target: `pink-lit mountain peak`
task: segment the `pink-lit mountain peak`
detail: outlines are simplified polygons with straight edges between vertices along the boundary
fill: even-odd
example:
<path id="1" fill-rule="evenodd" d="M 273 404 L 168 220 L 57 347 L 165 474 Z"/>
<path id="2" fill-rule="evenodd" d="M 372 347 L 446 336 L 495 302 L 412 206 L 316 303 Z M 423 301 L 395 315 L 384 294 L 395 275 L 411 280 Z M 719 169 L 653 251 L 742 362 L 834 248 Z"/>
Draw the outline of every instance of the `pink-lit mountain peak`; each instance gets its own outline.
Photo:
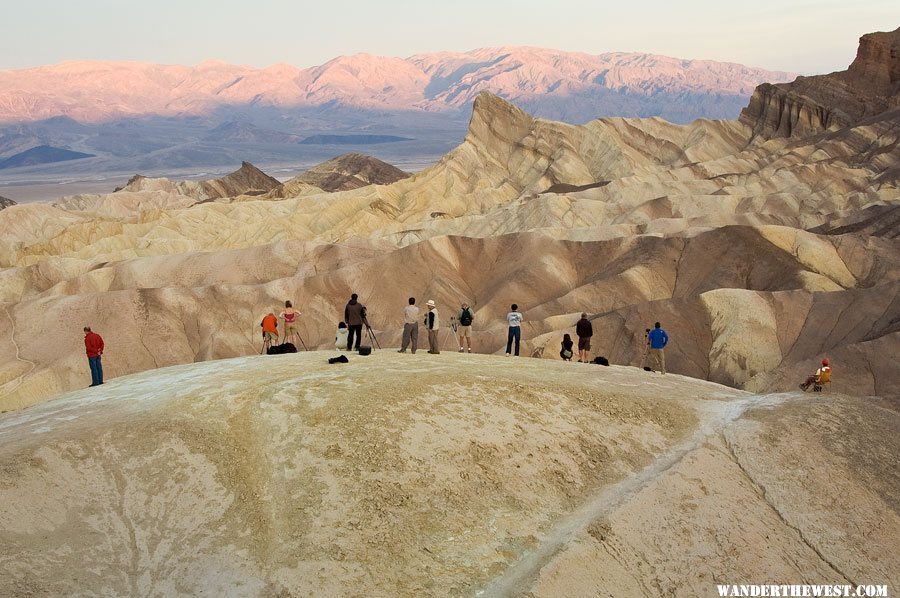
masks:
<path id="1" fill-rule="evenodd" d="M 791 80 L 795 75 L 713 61 L 680 59 L 641 53 L 610 53 L 598 55 L 530 47 L 512 46 L 478 49 L 467 52 L 437 52 L 401 58 L 362 54 L 338 57 L 319 66 L 301 69 L 285 63 L 259 68 L 209 60 L 194 66 L 168 65 L 118 61 L 71 61 L 49 66 L 0 72 L 0 122 L 32 121 L 63 115 L 85 122 L 98 122 L 124 116 L 201 114 L 223 105 L 259 104 L 281 106 L 315 106 L 336 101 L 343 105 L 393 110 L 455 110 L 469 103 L 481 91 L 490 91 L 513 101 L 542 97 L 561 101 L 572 95 L 600 95 L 603 90 L 635 94 L 691 92 L 731 96 L 749 96 L 759 83 Z"/>

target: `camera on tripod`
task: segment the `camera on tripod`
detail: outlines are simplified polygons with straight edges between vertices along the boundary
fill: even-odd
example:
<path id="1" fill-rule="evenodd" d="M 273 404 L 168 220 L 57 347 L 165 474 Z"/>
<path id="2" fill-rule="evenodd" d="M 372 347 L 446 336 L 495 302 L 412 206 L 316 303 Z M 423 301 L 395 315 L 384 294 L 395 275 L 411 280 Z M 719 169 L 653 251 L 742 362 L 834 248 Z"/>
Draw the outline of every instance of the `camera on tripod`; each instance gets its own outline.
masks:
<path id="1" fill-rule="evenodd" d="M 365 332 L 367 337 L 376 348 L 381 349 L 380 345 L 374 332 L 368 321 L 367 317 L 367 313 L 364 308 L 362 315 L 362 321 L 365 328 Z"/>

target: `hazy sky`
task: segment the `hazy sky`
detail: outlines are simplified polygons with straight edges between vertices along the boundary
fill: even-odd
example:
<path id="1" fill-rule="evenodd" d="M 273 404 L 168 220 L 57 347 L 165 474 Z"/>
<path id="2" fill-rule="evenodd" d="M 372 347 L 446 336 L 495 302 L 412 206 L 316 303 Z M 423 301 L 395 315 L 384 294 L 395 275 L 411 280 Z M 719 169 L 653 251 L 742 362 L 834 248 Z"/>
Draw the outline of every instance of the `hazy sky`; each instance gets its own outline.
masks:
<path id="1" fill-rule="evenodd" d="M 192 65 L 209 58 L 259 67 L 281 62 L 303 67 L 318 65 L 338 55 L 361 52 L 405 57 L 416 53 L 507 45 L 527 45 L 593 53 L 612 51 L 642 51 L 684 58 L 712 59 L 808 74 L 844 69 L 853 59 L 860 34 L 900 27 L 900 4 L 895 0 L 815 1 L 765 0 L 734 2 L 727 0 L 667 0 L 606 2 L 586 0 L 462 0 L 434 2 L 426 0 L 315 1 L 248 0 L 2 0 L 0 38 L 0 69 L 27 67 L 76 59 L 134 60 Z"/>

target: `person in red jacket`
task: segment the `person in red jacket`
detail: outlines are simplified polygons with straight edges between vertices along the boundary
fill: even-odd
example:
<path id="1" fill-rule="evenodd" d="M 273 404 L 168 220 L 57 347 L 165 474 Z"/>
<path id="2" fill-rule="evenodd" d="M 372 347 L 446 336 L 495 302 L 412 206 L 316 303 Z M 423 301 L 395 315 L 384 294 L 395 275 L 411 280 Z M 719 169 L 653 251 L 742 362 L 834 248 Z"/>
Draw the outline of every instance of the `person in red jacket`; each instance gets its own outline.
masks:
<path id="1" fill-rule="evenodd" d="M 102 337 L 98 334 L 91 331 L 91 328 L 86 326 L 84 329 L 85 335 L 84 339 L 86 352 L 88 358 L 92 380 L 91 387 L 97 386 L 103 384 L 103 375 L 101 357 L 104 347 L 104 343 Z"/>

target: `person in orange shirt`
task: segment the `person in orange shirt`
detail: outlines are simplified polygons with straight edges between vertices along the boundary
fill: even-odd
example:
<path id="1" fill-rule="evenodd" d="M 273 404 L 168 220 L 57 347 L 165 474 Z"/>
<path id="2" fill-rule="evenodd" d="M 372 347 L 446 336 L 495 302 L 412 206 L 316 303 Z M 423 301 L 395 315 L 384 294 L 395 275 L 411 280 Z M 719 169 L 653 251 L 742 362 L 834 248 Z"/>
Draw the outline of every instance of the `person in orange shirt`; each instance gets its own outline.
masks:
<path id="1" fill-rule="evenodd" d="M 263 352 L 274 343 L 277 341 L 279 336 L 277 328 L 278 321 L 276 316 L 270 312 L 263 319 L 261 323 L 263 338 L 264 339 Z"/>

